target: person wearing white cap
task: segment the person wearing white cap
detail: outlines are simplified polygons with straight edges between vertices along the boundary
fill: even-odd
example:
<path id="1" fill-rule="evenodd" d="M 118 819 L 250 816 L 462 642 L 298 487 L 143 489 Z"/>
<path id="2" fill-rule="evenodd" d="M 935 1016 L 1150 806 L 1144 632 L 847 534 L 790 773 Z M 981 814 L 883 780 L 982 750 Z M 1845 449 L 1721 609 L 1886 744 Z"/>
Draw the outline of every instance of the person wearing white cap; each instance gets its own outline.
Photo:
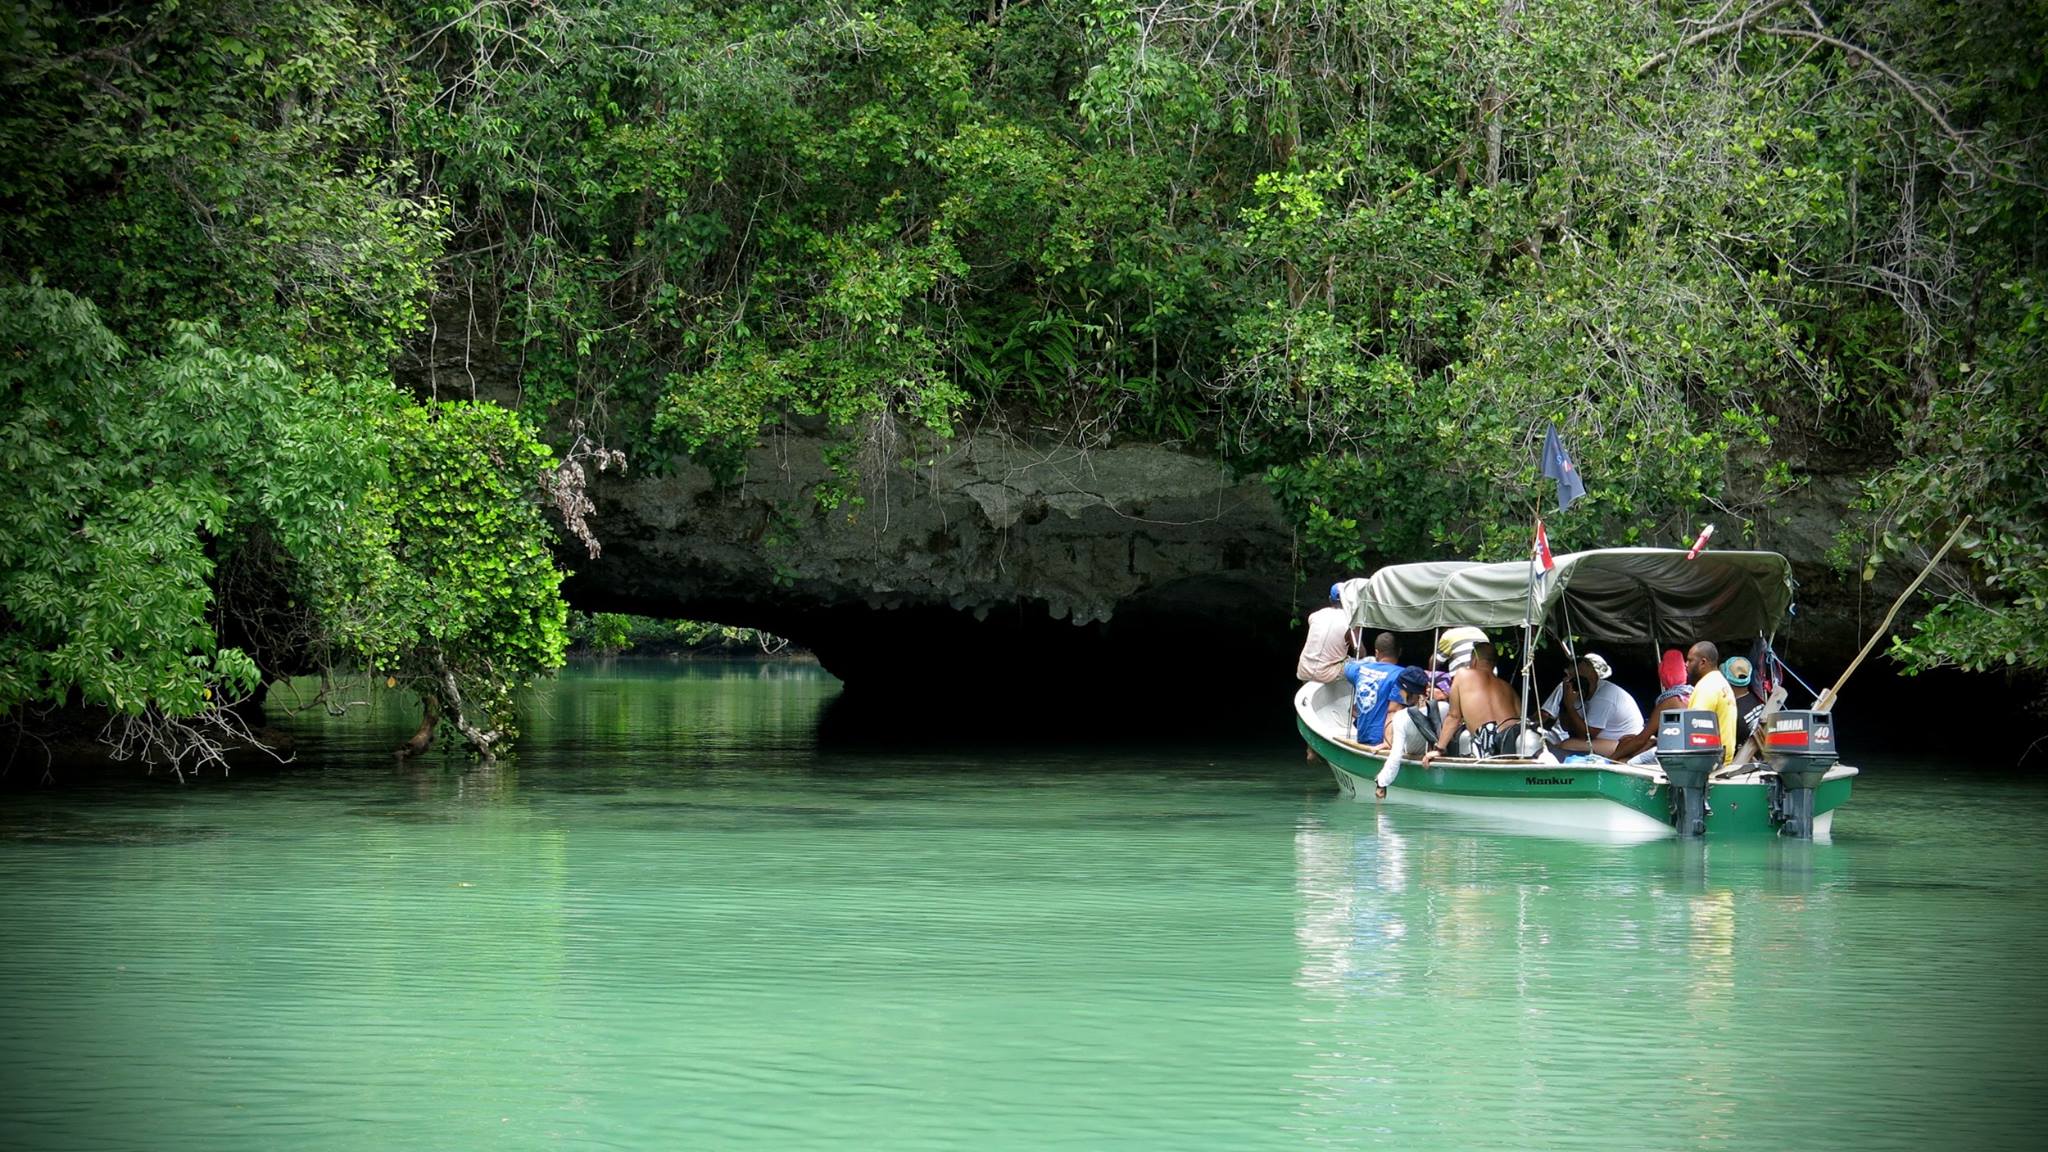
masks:
<path id="1" fill-rule="evenodd" d="M 1545 722 L 1562 725 L 1561 738 L 1549 742 L 1556 752 L 1589 752 L 1603 756 L 1613 755 L 1617 742 L 1643 732 L 1645 725 L 1642 713 L 1634 698 L 1611 681 L 1611 665 L 1598 653 L 1585 653 L 1575 663 L 1575 674 L 1566 677 L 1542 704 Z"/>
<path id="2" fill-rule="evenodd" d="M 1448 661 L 1446 671 L 1453 676 L 1471 663 L 1473 650 L 1476 644 L 1486 642 L 1487 636 L 1482 629 L 1470 625 L 1451 628 L 1439 635 L 1436 653 Z"/>

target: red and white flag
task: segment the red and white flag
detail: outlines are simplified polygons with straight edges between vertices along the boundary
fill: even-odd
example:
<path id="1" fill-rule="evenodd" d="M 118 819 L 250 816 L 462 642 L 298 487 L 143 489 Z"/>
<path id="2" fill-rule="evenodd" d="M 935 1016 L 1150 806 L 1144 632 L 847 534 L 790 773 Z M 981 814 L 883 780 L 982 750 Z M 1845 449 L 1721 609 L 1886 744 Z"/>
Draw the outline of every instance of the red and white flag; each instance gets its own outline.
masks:
<path id="1" fill-rule="evenodd" d="M 1555 565 L 1552 553 L 1547 540 L 1547 535 L 1543 521 L 1539 517 L 1536 522 L 1533 556 L 1544 572 L 1550 572 Z"/>

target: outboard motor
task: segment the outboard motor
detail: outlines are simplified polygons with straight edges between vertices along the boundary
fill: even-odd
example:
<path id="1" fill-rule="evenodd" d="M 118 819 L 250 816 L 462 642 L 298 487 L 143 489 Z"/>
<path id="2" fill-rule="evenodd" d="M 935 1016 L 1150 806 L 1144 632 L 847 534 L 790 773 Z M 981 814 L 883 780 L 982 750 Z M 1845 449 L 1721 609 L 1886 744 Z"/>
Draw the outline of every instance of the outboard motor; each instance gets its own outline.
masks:
<path id="1" fill-rule="evenodd" d="M 1723 745 L 1716 713 L 1710 710 L 1667 710 L 1659 714 L 1656 748 L 1658 762 L 1670 785 L 1672 818 L 1681 837 L 1703 836 L 1709 775 L 1722 764 Z"/>
<path id="2" fill-rule="evenodd" d="M 1838 762 L 1831 712 L 1817 711 L 1781 711 L 1764 719 L 1763 757 L 1778 776 L 1771 800 L 1773 818 L 1779 822 L 1781 835 L 1810 839 L 1814 834 L 1814 792 L 1829 769 Z"/>

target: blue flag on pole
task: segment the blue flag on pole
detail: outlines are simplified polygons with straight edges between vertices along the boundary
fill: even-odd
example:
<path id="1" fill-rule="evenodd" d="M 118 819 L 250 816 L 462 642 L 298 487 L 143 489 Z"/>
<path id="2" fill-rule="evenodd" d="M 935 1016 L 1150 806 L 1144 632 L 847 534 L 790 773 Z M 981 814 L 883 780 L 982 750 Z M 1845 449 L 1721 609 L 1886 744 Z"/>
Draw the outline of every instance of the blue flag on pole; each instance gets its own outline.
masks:
<path id="1" fill-rule="evenodd" d="M 1549 425 L 1541 460 L 1541 475 L 1556 480 L 1559 511 L 1563 511 L 1575 500 L 1584 495 L 1584 485 L 1573 461 L 1565 449 L 1553 422 Z"/>

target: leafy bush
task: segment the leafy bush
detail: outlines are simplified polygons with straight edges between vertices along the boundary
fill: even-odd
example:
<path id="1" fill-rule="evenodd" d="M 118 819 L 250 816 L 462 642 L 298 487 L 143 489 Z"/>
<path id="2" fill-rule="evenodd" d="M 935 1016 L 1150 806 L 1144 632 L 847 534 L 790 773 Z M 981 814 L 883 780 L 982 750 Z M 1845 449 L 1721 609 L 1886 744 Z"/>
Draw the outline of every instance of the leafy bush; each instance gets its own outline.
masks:
<path id="1" fill-rule="evenodd" d="M 551 456 L 515 413 L 484 404 L 415 405 L 386 386 L 321 377 L 302 381 L 271 357 L 217 347 L 215 326 L 180 325 L 161 356 L 132 356 L 83 299 L 52 288 L 0 286 L 0 386 L 11 400 L 0 434 L 14 480 L 0 496 L 0 513 L 9 523 L 0 558 L 0 711 L 83 705 L 115 714 L 110 735 L 123 750 L 175 766 L 218 757 L 233 734 L 225 708 L 258 692 L 265 672 L 247 650 L 220 642 L 220 628 L 269 607 L 218 594 L 220 558 L 266 540 L 282 551 L 290 574 L 286 588 L 314 659 L 373 667 L 436 699 L 485 753 L 507 737 L 509 691 L 561 662 L 563 602 L 535 487 Z"/>

